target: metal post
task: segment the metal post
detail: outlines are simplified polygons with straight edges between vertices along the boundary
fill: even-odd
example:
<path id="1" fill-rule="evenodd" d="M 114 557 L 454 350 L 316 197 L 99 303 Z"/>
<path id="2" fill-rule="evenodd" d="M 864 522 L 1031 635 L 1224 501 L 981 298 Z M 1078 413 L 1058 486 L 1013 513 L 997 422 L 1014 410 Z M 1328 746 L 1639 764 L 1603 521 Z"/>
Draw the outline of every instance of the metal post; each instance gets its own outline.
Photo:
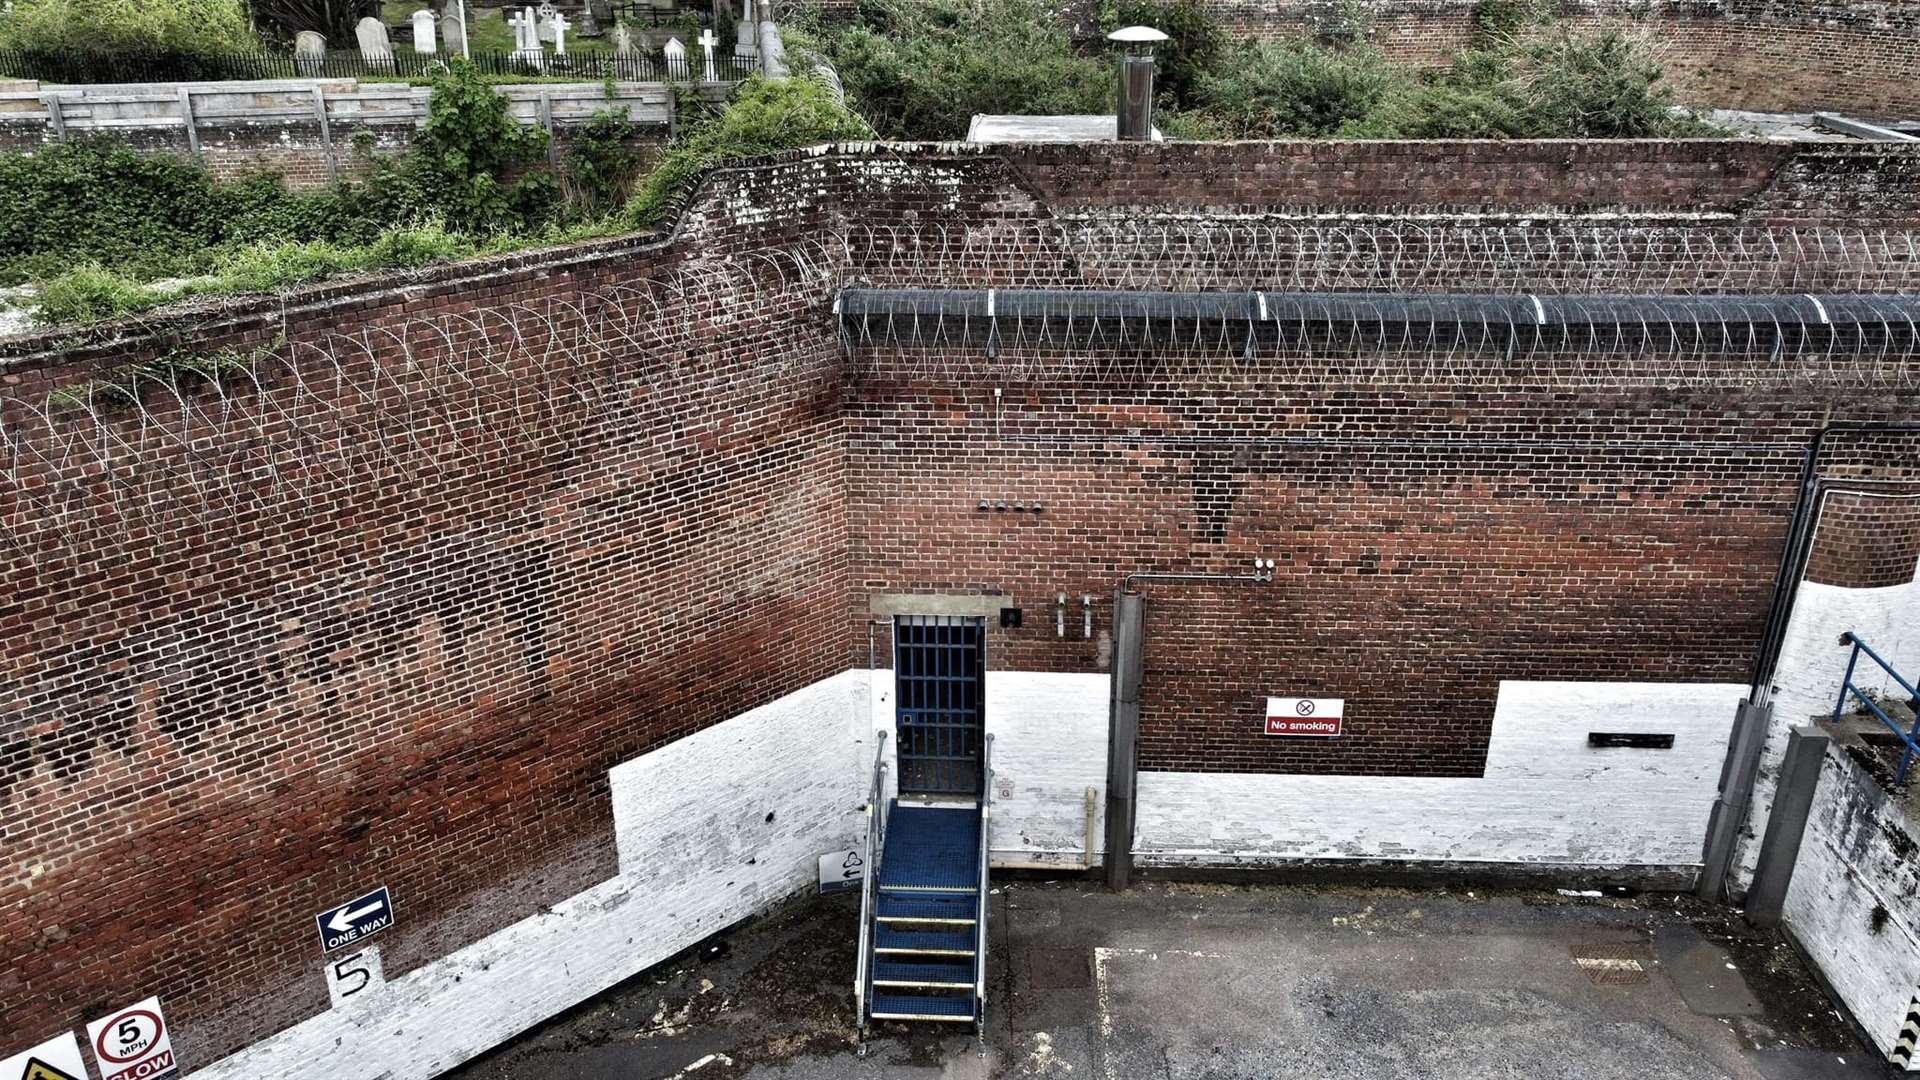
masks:
<path id="1" fill-rule="evenodd" d="M 1744 822 L 1755 777 L 1771 718 L 1771 705 L 1754 705 L 1751 700 L 1744 700 L 1738 708 L 1719 786 L 1719 795 L 1712 809 L 1704 848 L 1703 865 L 1696 887 L 1696 894 L 1704 900 L 1718 901 L 1726 897 L 1726 884 L 1740 825 Z"/>
<path id="2" fill-rule="evenodd" d="M 62 99 L 57 93 L 44 96 L 43 100 L 48 110 L 50 131 L 55 141 L 60 142 L 65 140 L 66 130 Z"/>
<path id="3" fill-rule="evenodd" d="M 179 91 L 180 104 L 187 134 L 190 152 L 197 158 L 202 156 L 201 147 L 197 134 L 196 122 L 192 102 L 192 88 L 182 86 Z"/>
<path id="4" fill-rule="evenodd" d="M 1773 927 L 1779 924 L 1830 738 L 1819 728 L 1806 726 L 1792 729 L 1778 779 L 1753 883 L 1745 898 L 1744 915 L 1754 926 Z"/>
<path id="5" fill-rule="evenodd" d="M 1132 843 L 1135 823 L 1139 695 L 1143 665 L 1144 598 L 1139 592 L 1116 591 L 1114 619 L 1114 666 L 1111 695 L 1109 757 L 1106 809 L 1106 880 L 1110 889 L 1121 890 L 1128 887 L 1132 864 Z"/>
<path id="6" fill-rule="evenodd" d="M 550 165 L 557 167 L 559 163 L 559 153 L 554 137 L 554 125 L 552 109 L 551 91 L 541 90 L 539 100 L 540 116 L 542 124 L 549 138 L 548 154 Z"/>
<path id="7" fill-rule="evenodd" d="M 315 116 L 327 164 L 330 182 L 337 183 L 339 179 L 338 163 L 330 133 L 330 124 L 323 89 L 318 85 L 312 86 Z"/>

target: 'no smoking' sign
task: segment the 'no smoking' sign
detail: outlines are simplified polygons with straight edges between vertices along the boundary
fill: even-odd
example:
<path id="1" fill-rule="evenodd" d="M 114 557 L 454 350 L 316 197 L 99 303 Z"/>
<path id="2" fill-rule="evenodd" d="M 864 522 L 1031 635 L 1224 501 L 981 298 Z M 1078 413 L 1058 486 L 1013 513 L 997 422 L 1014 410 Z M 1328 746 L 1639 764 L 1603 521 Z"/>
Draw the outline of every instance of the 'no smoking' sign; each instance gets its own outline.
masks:
<path id="1" fill-rule="evenodd" d="M 152 997 L 87 1025 L 88 1040 L 101 1067 L 102 1080 L 152 1080 L 175 1073 L 177 1067 L 158 997 Z"/>

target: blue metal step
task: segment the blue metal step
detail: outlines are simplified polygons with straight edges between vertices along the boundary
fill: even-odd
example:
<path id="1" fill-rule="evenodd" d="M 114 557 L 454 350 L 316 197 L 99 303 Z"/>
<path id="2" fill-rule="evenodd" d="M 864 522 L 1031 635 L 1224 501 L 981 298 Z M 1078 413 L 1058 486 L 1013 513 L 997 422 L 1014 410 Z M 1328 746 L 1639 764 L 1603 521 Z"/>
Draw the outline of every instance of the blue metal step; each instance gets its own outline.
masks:
<path id="1" fill-rule="evenodd" d="M 975 975 L 970 958 L 947 963 L 877 959 L 873 968 L 873 982 L 876 987 L 886 986 L 955 989 L 974 989 Z"/>
<path id="2" fill-rule="evenodd" d="M 971 1022 L 974 1018 L 974 999 L 972 995 L 882 994 L 876 992 L 872 1001 L 871 1017 L 877 1019 L 914 1020 L 937 1020 Z"/>
<path id="3" fill-rule="evenodd" d="M 896 798 L 890 807 L 884 848 L 877 885 L 882 892 L 976 892 L 978 880 L 979 817 L 975 809 L 901 805 Z"/>
<path id="4" fill-rule="evenodd" d="M 971 926 L 976 922 L 977 913 L 975 904 L 977 893 L 958 894 L 948 893 L 893 893 L 880 893 L 877 899 L 876 918 L 882 922 L 932 922 Z"/>
<path id="5" fill-rule="evenodd" d="M 886 924 L 880 924 L 875 927 L 874 948 L 876 954 L 944 955 L 971 957 L 975 952 L 975 937 L 972 930 L 954 931 L 903 931 Z"/>

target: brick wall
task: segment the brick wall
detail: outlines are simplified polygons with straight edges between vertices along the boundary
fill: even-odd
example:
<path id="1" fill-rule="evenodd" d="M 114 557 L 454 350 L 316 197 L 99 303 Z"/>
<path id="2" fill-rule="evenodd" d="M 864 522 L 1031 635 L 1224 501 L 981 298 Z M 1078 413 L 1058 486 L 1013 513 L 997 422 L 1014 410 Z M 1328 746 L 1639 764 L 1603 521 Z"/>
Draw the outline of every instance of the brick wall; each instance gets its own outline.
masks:
<path id="1" fill-rule="evenodd" d="M 1851 588 L 1877 588 L 1913 583 L 1920 565 L 1920 498 L 1884 498 L 1841 492 L 1828 495 L 1807 569 L 1808 580 Z"/>
<path id="2" fill-rule="evenodd" d="M 919 284 L 1080 283 L 1105 272 L 1065 240 L 1072 217 L 1134 200 L 1143 214 L 1225 205 L 1341 217 L 1395 203 L 1379 174 L 1402 148 L 1287 144 L 1188 151 L 1112 146 L 1008 151 L 897 146 L 789 155 L 716 175 L 668 241 L 628 239 L 359 281 L 6 343 L 0 363 L 0 589 L 0 794 L 16 812 L 0 831 L 0 1029 L 39 1034 L 154 992 L 166 998 L 186 1060 L 200 1063 L 326 1007 L 311 916 L 380 882 L 396 890 L 402 921 L 381 943 L 392 978 L 612 874 L 607 767 L 851 666 L 863 666 L 867 596 L 897 589 L 1009 592 L 1028 612 L 1028 626 L 994 640 L 996 670 L 1099 672 L 1105 648 L 1050 636 L 1053 593 L 1094 594 L 1101 629 L 1118 579 L 1152 565 L 1235 570 L 1257 554 L 1282 563 L 1269 587 L 1154 592 L 1146 721 L 1148 767 L 1471 775 L 1483 754 L 1490 689 L 1504 671 L 1542 678 L 1726 679 L 1744 668 L 1763 609 L 1802 439 L 1818 415 L 1906 415 L 1911 397 L 1864 391 L 1606 386 L 1551 392 L 1486 375 L 1455 385 L 1336 380 L 1310 358 L 1240 369 L 1198 352 L 1148 379 L 1055 354 L 847 354 L 827 310 L 835 282 L 909 275 Z M 1464 231 L 1490 211 L 1646 207 L 1699 210 L 1703 227 L 1800 227 L 1827 219 L 1808 178 L 1844 173 L 1864 220 L 1913 229 L 1914 159 L 1893 151 L 1636 143 L 1462 145 L 1425 148 L 1398 166 L 1399 204 L 1426 205 L 1425 228 Z M 1356 737 L 1333 748 L 1281 748 L 1247 733 L 1250 699 L 1312 684 L 1352 690 Z M 103 403 L 96 421 L 72 401 L 182 344 L 241 356 L 222 384 L 148 382 L 141 413 Z M 967 237 L 945 247 L 919 241 L 959 224 Z"/>
<path id="3" fill-rule="evenodd" d="M 166 998 L 185 1060 L 202 1063 L 327 1006 L 312 915 L 377 883 L 391 886 L 405 915 L 382 943 L 392 977 L 613 873 L 606 772 L 614 764 L 844 668 L 845 525 L 834 346 L 820 328 L 818 288 L 783 285 L 778 265 L 720 261 L 730 247 L 756 252 L 816 223 L 805 201 L 757 189 L 749 174 L 717 196 L 785 210 L 774 225 L 747 226 L 713 210 L 698 242 L 642 246 L 630 241 L 367 284 L 342 284 L 175 325 L 198 348 L 268 349 L 230 421 L 211 388 L 188 381 L 186 404 L 149 383 L 146 416 L 122 408 L 104 426 L 127 443 L 101 463 L 115 494 L 51 466 L 32 466 L 33 496 L 10 486 L 3 511 L 11 537 L 0 617 L 0 793 L 11 808 L 0 844 L 10 871 L 0 883 L 0 1031 L 49 1032 L 151 992 Z M 50 446 L 19 403 L 99 379 L 157 349 L 116 337 L 93 349 L 20 358 L 6 368 L 7 428 Z M 99 431 L 71 406 L 54 408 L 55 432 Z M 142 422 L 177 432 L 193 451 L 140 435 Z"/>

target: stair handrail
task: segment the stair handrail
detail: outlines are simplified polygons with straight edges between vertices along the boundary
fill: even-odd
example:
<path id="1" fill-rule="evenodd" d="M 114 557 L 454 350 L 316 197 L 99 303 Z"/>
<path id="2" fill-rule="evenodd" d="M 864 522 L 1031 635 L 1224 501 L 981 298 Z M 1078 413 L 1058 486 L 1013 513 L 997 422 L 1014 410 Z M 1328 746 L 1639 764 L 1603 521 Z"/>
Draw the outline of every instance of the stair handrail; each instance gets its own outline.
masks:
<path id="1" fill-rule="evenodd" d="M 878 876 L 879 848 L 884 816 L 880 809 L 884 788 L 886 731 L 877 731 L 875 757 L 866 809 L 867 818 L 866 865 L 862 881 L 862 896 L 855 987 L 857 1024 L 863 1033 L 868 1019 L 868 1008 L 871 1000 L 869 951 L 876 880 Z"/>
<path id="2" fill-rule="evenodd" d="M 984 739 L 981 760 L 982 790 L 979 802 L 979 854 L 977 892 L 975 965 L 976 971 L 976 988 L 975 1019 L 977 1032 L 984 1038 L 986 992 L 985 981 L 987 957 L 988 863 L 990 849 L 989 840 L 993 778 L 991 763 L 992 734 L 987 734 Z"/>
<path id="3" fill-rule="evenodd" d="M 1850 631 L 1840 634 L 1839 645 L 1852 647 L 1833 717 L 1836 724 L 1842 719 L 1850 694 L 1902 742 L 1902 754 L 1895 776 L 1895 784 L 1904 784 L 1909 767 L 1920 750 L 1920 691 L 1877 652 L 1855 633 Z M 1858 660 L 1863 652 L 1888 676 L 1908 694 L 1908 706 L 1915 714 L 1914 722 L 1906 729 L 1896 722 L 1865 692 L 1857 685 L 1854 678 Z"/>

